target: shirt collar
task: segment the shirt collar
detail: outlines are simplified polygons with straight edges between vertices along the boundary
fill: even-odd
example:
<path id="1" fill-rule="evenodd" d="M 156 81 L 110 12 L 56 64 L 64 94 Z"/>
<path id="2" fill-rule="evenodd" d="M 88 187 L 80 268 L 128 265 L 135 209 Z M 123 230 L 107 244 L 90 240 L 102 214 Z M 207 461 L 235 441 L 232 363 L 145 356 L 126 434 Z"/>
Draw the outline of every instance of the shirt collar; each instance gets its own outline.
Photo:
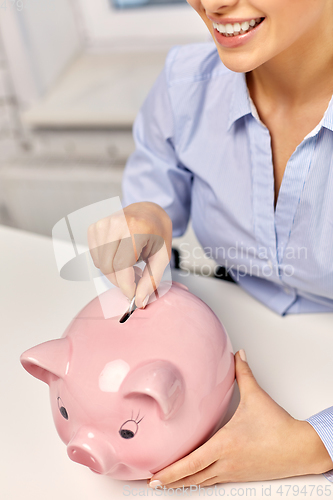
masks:
<path id="1" fill-rule="evenodd" d="M 304 139 L 304 140 L 315 136 L 319 133 L 322 127 L 324 127 L 332 131 L 333 131 L 333 95 L 322 119 L 319 123 Z"/>
<path id="2" fill-rule="evenodd" d="M 326 110 L 323 118 L 320 124 L 318 124 L 322 126 L 332 131 L 333 131 L 333 95 Z"/>
<path id="3" fill-rule="evenodd" d="M 232 85 L 233 85 L 233 90 L 231 98 L 228 123 L 228 131 L 234 123 L 243 116 L 250 114 L 257 120 L 262 123 L 258 115 L 257 110 L 250 97 L 247 86 L 245 73 L 234 73 Z M 305 137 L 305 139 L 317 135 L 323 126 L 333 132 L 333 95 L 322 119 L 318 125 Z"/>
<path id="4" fill-rule="evenodd" d="M 247 87 L 246 81 L 246 77 L 244 73 L 233 73 L 233 79 L 232 84 L 233 88 L 230 105 L 229 111 L 228 126 L 228 131 L 233 124 L 239 119 L 244 116 L 252 113 L 249 93 Z"/>

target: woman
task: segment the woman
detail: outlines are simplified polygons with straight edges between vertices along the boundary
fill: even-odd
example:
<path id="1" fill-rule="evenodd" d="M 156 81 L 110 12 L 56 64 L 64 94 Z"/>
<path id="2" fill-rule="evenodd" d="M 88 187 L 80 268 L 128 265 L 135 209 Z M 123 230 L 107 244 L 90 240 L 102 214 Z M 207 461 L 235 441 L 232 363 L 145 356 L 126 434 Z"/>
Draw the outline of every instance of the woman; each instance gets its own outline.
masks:
<path id="1" fill-rule="evenodd" d="M 215 44 L 200 44 L 174 48 L 169 54 L 165 67 L 143 106 L 134 127 L 137 149 L 128 162 L 124 178 L 125 215 L 131 233 L 147 234 L 147 248 L 152 248 L 153 234 L 163 237 L 170 256 L 172 232 L 177 237 L 184 232 L 190 216 L 198 239 L 204 247 L 214 250 L 217 263 L 228 268 L 231 275 L 243 288 L 281 315 L 289 313 L 333 311 L 333 104 L 331 100 L 333 91 L 333 0 L 188 0 L 209 28 Z M 256 481 L 297 475 L 325 473 L 333 468 L 333 407 L 304 421 L 294 419 L 268 396 L 254 379 L 242 350 L 235 355 L 237 380 L 241 397 L 240 404 L 232 419 L 206 443 L 186 457 L 152 476 L 150 485 L 173 487 L 194 484 L 205 486 L 223 482 Z M 135 291 L 133 269 L 118 271 L 114 282 L 131 298 L 135 292 L 137 307 L 144 307 L 152 290 L 149 274 L 143 275 Z M 107 242 L 109 234 L 121 236 L 126 232 L 115 216 L 91 226 L 89 233 L 92 248 Z M 111 273 L 117 255 L 104 254 L 98 247 L 93 256 L 96 265 L 106 274 Z M 166 262 L 156 252 L 152 258 L 152 270 L 157 283 Z M 234 258 L 226 257 L 225 249 L 237 248 Z"/>

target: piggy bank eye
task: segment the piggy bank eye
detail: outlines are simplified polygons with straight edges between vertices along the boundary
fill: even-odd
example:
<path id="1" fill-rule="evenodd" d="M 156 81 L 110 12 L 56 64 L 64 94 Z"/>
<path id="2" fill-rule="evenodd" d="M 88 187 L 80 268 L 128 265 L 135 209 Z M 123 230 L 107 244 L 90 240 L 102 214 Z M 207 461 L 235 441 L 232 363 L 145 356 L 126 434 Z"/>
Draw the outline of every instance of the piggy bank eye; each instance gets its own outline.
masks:
<path id="1" fill-rule="evenodd" d="M 57 398 L 58 406 L 59 410 L 62 416 L 67 420 L 69 419 L 68 414 L 66 408 L 64 406 L 62 401 L 60 397 Z"/>
<path id="2" fill-rule="evenodd" d="M 120 436 L 125 439 L 130 439 L 134 437 L 138 429 L 138 425 L 136 421 L 134 420 L 127 420 L 127 421 L 123 423 L 119 431 Z"/>
<path id="3" fill-rule="evenodd" d="M 124 422 L 121 427 L 119 431 L 120 436 L 125 439 L 130 439 L 134 437 L 138 430 L 138 425 L 144 417 L 142 417 L 139 421 L 138 419 L 140 414 L 140 410 L 137 416 L 134 420 L 133 417 L 133 411 L 132 414 L 132 418 Z"/>

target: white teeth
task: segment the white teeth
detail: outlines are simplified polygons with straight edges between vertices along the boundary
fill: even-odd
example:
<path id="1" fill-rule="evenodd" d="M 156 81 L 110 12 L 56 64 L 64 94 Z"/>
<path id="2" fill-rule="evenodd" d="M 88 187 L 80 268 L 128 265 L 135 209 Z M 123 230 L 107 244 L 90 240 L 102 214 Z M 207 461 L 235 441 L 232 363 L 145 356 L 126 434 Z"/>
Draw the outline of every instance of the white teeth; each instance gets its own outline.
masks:
<path id="1" fill-rule="evenodd" d="M 237 35 L 241 33 L 243 34 L 252 29 L 256 26 L 261 22 L 262 18 L 256 18 L 258 19 L 253 19 L 249 21 L 245 21 L 241 23 L 236 23 L 232 24 L 230 23 L 226 24 L 222 24 L 213 22 L 213 27 L 218 31 L 226 36 L 232 36 Z"/>
<path id="2" fill-rule="evenodd" d="M 227 24 L 226 27 L 226 33 L 231 34 L 235 33 L 234 32 L 234 29 L 232 24 Z"/>

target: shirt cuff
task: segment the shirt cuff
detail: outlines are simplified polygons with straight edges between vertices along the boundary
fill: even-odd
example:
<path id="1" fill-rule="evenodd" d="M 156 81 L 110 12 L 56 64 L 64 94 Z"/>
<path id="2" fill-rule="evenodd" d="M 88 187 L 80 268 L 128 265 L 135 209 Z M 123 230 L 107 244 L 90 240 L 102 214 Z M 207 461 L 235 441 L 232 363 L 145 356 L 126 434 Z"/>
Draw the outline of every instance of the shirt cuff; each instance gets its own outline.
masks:
<path id="1" fill-rule="evenodd" d="M 332 461 L 333 461 L 333 406 L 305 419 L 313 427 L 321 439 L 327 450 Z M 333 482 L 333 469 L 323 474 L 329 481 Z"/>

